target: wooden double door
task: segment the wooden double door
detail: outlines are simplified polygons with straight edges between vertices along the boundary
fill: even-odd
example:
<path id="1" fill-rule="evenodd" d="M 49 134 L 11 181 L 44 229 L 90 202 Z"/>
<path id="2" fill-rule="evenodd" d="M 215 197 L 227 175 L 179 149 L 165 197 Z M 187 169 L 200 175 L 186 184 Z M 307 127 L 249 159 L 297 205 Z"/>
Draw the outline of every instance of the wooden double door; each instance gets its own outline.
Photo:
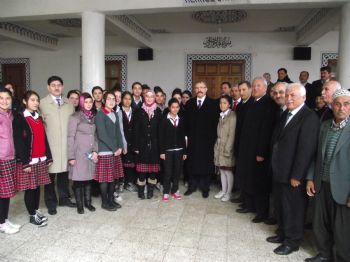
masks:
<path id="1" fill-rule="evenodd" d="M 205 81 L 208 86 L 208 90 L 207 95 L 212 98 L 220 98 L 220 89 L 221 83 L 227 81 L 231 83 L 232 85 L 237 84 L 242 81 L 244 81 L 245 71 L 245 60 L 235 60 L 233 61 L 193 61 L 192 68 L 192 89 L 194 93 L 194 84 L 199 81 Z"/>

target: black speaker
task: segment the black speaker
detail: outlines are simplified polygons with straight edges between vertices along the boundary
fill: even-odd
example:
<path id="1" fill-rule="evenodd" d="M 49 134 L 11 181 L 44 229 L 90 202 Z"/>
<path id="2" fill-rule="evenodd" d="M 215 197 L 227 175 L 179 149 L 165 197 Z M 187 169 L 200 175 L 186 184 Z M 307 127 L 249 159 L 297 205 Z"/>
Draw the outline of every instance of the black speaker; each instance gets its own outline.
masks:
<path id="1" fill-rule="evenodd" d="M 153 60 L 153 49 L 149 48 L 145 48 L 141 49 L 138 49 L 138 60 L 140 61 L 144 61 Z"/>
<path id="2" fill-rule="evenodd" d="M 311 60 L 311 47 L 294 47 L 293 59 L 296 60 Z"/>

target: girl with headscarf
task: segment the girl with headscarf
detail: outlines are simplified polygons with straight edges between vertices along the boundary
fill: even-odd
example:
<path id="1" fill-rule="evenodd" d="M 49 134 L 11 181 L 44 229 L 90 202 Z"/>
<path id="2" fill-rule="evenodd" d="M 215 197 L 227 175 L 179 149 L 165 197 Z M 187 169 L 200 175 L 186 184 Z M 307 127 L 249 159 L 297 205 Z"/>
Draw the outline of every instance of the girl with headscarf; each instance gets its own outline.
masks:
<path id="1" fill-rule="evenodd" d="M 159 171 L 160 167 L 159 162 L 158 130 L 160 120 L 162 116 L 161 110 L 157 106 L 155 102 L 155 95 L 153 91 L 147 90 L 144 96 L 144 102 L 139 110 L 135 114 L 134 141 L 133 147 L 136 154 L 136 170 L 138 174 L 137 184 L 138 186 L 138 195 L 140 199 L 145 199 L 144 190 L 146 183 L 147 185 L 147 198 L 150 199 L 153 197 L 153 189 L 157 182 L 156 175 Z"/>
<path id="2" fill-rule="evenodd" d="M 70 116 L 68 127 L 68 150 L 69 172 L 69 177 L 73 182 L 73 188 L 77 205 L 77 211 L 80 215 L 84 213 L 84 206 L 91 211 L 95 211 L 95 207 L 91 204 L 91 181 L 93 178 L 95 170 L 95 164 L 97 161 L 97 142 L 95 134 L 96 129 L 95 122 L 95 116 L 93 108 L 93 99 L 89 93 L 82 93 L 79 99 L 79 111 Z"/>

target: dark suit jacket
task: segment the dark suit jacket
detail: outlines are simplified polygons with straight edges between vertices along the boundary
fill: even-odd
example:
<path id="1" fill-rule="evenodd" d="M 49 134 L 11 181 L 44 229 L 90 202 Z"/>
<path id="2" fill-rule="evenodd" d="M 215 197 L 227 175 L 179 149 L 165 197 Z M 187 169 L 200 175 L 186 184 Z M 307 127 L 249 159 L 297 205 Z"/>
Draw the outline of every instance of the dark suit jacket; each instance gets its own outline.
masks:
<path id="1" fill-rule="evenodd" d="M 272 148 L 271 163 L 273 174 L 273 179 L 278 182 L 283 183 L 289 183 L 291 178 L 295 179 L 299 181 L 304 181 L 316 151 L 317 147 L 317 138 L 319 130 L 319 119 L 315 113 L 305 105 L 300 110 L 290 121 L 285 127 L 288 110 L 284 112 L 274 131 L 272 142 Z"/>
<path id="2" fill-rule="evenodd" d="M 349 122 L 342 132 L 340 136 L 334 152 L 330 167 L 330 180 L 331 190 L 333 198 L 338 204 L 342 205 L 346 204 L 347 200 L 350 196 L 350 169 L 349 165 L 350 155 L 350 124 Z M 329 120 L 322 123 L 320 133 L 319 135 L 317 155 L 314 169 L 311 168 L 307 178 L 309 180 L 314 180 L 316 193 L 319 193 L 321 186 L 322 179 L 321 172 L 323 165 L 325 155 L 327 134 L 330 128 L 332 120 Z"/>

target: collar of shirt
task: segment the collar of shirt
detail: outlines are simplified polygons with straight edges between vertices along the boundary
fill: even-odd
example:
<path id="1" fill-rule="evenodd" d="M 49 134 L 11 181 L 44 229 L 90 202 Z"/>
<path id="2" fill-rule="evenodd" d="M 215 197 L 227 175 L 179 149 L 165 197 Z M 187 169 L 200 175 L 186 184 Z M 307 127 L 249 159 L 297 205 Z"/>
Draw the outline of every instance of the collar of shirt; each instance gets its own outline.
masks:
<path id="1" fill-rule="evenodd" d="M 141 97 L 137 100 L 136 98 L 135 100 L 135 96 L 133 96 L 133 101 L 137 104 L 141 102 L 142 102 L 142 97 L 140 96 Z"/>
<path id="2" fill-rule="evenodd" d="M 251 95 L 248 99 L 241 101 L 244 103 L 246 103 L 251 97 Z"/>
<path id="3" fill-rule="evenodd" d="M 197 104 L 198 106 L 198 101 L 201 100 L 201 105 L 203 105 L 204 101 L 206 97 L 206 96 L 201 97 L 203 98 L 198 98 L 197 96 Z"/>
<path id="4" fill-rule="evenodd" d="M 233 100 L 233 104 L 234 103 L 236 102 L 238 105 L 240 103 L 242 99 L 240 98 L 236 100 Z"/>
<path id="5" fill-rule="evenodd" d="M 299 112 L 304 105 L 304 104 L 303 102 L 300 106 L 289 112 L 292 114 L 290 118 L 290 119 Z"/>
<path id="6" fill-rule="evenodd" d="M 62 96 L 57 97 L 52 95 L 53 94 L 50 94 L 54 102 L 57 104 L 57 99 L 60 99 L 61 103 L 62 105 L 64 101 L 63 102 Z"/>
<path id="7" fill-rule="evenodd" d="M 282 107 L 279 108 L 283 110 L 283 113 L 287 108 L 287 106 L 285 105 Z"/>
<path id="8" fill-rule="evenodd" d="M 222 119 L 232 110 L 228 109 L 225 111 L 220 113 L 220 115 L 221 119 Z"/>
<path id="9" fill-rule="evenodd" d="M 36 112 L 34 112 L 34 117 L 26 108 L 23 113 L 24 117 L 31 117 L 36 120 L 39 118 L 39 114 Z"/>
<path id="10" fill-rule="evenodd" d="M 256 98 L 255 101 L 257 102 L 258 101 L 263 97 L 264 97 L 263 95 L 262 97 Z"/>
<path id="11" fill-rule="evenodd" d="M 342 121 L 339 123 L 335 123 L 335 122 L 334 118 L 332 122 L 331 128 L 335 131 L 342 129 L 347 125 L 349 118 L 348 116 L 347 118 Z"/>
<path id="12" fill-rule="evenodd" d="M 169 112 L 167 115 L 167 119 L 170 119 L 177 122 L 179 120 L 179 116 L 177 114 L 175 118 L 173 118 L 170 114 Z"/>

